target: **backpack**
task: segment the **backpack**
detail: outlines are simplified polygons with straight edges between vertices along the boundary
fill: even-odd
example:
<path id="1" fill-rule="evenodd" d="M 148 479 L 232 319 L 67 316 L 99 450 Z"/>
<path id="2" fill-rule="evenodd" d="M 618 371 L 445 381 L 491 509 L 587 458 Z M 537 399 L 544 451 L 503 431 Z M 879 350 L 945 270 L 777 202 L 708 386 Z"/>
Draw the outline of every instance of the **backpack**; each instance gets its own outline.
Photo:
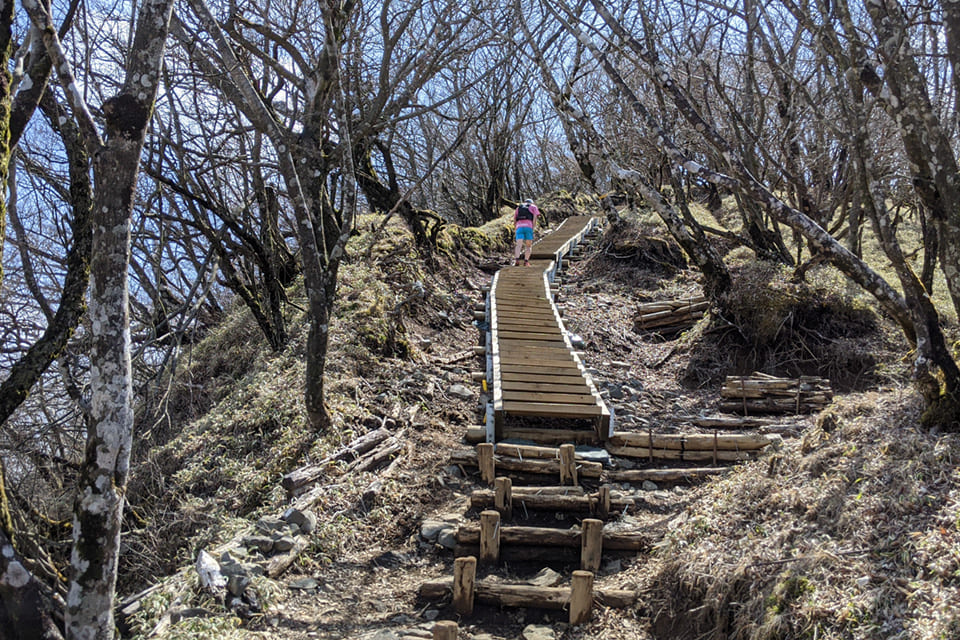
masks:
<path id="1" fill-rule="evenodd" d="M 516 215 L 516 221 L 533 221 L 535 216 L 527 204 L 523 204 L 518 207 Z"/>

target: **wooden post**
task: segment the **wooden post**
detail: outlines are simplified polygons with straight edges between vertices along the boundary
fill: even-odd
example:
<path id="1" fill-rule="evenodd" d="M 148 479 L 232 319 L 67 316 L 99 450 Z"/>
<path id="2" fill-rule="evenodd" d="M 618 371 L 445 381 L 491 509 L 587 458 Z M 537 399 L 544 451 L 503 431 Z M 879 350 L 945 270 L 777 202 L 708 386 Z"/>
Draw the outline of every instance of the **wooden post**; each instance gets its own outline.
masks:
<path id="1" fill-rule="evenodd" d="M 433 628 L 433 640 L 457 640 L 459 628 L 457 622 L 453 621 L 438 621 Z"/>
<path id="2" fill-rule="evenodd" d="M 611 504 L 611 491 L 609 485 L 604 485 L 598 488 L 598 500 L 597 513 L 600 517 L 605 519 L 609 516 Z"/>
<path id="3" fill-rule="evenodd" d="M 564 444 L 559 447 L 560 463 L 560 484 L 577 486 L 578 482 L 575 458 L 575 448 L 573 444 Z"/>
<path id="4" fill-rule="evenodd" d="M 471 615 L 473 611 L 474 599 L 474 590 L 477 561 L 475 557 L 469 555 L 468 557 L 456 558 L 454 562 L 453 603 L 455 610 L 462 615 Z"/>
<path id="5" fill-rule="evenodd" d="M 495 479 L 495 508 L 501 515 L 503 519 L 511 519 L 513 506 L 512 501 L 512 482 L 510 478 L 506 477 L 500 477 Z"/>
<path id="6" fill-rule="evenodd" d="M 603 533 L 603 521 L 594 519 L 584 519 L 581 524 L 582 529 L 581 536 L 581 569 L 586 571 L 595 572 L 599 570 L 602 555 Z"/>
<path id="7" fill-rule="evenodd" d="M 480 472 L 482 481 L 490 485 L 494 484 L 495 478 L 494 444 L 485 442 L 477 444 L 477 453 L 478 465 Z"/>
<path id="8" fill-rule="evenodd" d="M 578 625 L 586 622 L 590 619 L 593 599 L 593 584 L 594 574 L 588 571 L 579 570 L 573 572 L 571 583 L 571 589 L 569 611 L 569 623 L 573 625 Z"/>
<path id="9" fill-rule="evenodd" d="M 480 561 L 484 563 L 496 564 L 499 560 L 500 550 L 500 513 L 492 510 L 487 510 L 480 513 Z"/>

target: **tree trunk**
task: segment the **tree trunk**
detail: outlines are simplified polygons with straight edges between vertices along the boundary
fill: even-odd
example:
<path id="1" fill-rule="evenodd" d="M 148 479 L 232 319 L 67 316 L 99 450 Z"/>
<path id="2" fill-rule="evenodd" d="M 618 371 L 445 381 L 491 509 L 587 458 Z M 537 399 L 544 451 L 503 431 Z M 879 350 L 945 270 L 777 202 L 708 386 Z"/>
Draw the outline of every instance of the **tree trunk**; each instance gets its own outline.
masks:
<path id="1" fill-rule="evenodd" d="M 66 622 L 67 638 L 82 640 L 111 640 L 115 634 L 113 603 L 117 573 L 122 509 L 128 474 L 133 428 L 132 380 L 127 278 L 130 250 L 130 224 L 141 151 L 160 79 L 161 60 L 173 6 L 172 0 L 149 0 L 141 5 L 122 92 L 105 102 L 101 108 L 106 124 L 106 142 L 100 137 L 89 111 L 76 88 L 76 80 L 44 4 L 24 4 L 34 25 L 41 31 L 46 51 L 53 61 L 83 136 L 87 152 L 93 159 L 94 195 L 90 308 L 91 331 L 90 378 L 91 403 L 86 451 L 79 475 L 73 532 L 73 547 Z"/>
<path id="2" fill-rule="evenodd" d="M 73 241 L 67 255 L 67 270 L 58 307 L 43 334 L 11 368 L 9 375 L 0 386 L 0 423 L 4 422 L 26 398 L 31 389 L 67 344 L 86 309 L 85 295 L 88 283 L 91 248 L 91 220 L 92 196 L 88 173 L 89 160 L 75 125 L 66 119 L 66 112 L 57 104 L 50 92 L 44 94 L 45 111 L 51 126 L 61 134 L 69 164 L 71 204 L 73 213 L 72 230 Z"/>

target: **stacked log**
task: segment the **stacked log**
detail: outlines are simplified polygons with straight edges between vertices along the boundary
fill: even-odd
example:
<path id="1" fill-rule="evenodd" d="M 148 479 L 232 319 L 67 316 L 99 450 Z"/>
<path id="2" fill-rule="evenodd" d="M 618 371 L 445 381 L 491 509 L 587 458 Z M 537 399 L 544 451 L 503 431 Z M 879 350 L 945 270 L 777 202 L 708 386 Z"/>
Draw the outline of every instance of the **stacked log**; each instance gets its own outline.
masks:
<path id="1" fill-rule="evenodd" d="M 656 434 L 652 432 L 619 432 L 612 435 L 607 445 L 607 450 L 613 455 L 654 460 L 676 460 L 690 462 L 733 462 L 747 459 L 769 445 L 779 446 L 781 438 L 775 435 L 755 434 Z"/>
<path id="2" fill-rule="evenodd" d="M 829 380 L 813 376 L 804 376 L 796 379 L 782 378 L 759 373 L 748 376 L 728 376 L 721 390 L 721 411 L 747 415 L 753 413 L 792 413 L 796 414 L 820 411 L 832 400 L 832 391 Z"/>
<path id="3" fill-rule="evenodd" d="M 638 305 L 636 314 L 634 318 L 634 331 L 640 332 L 649 331 L 665 334 L 672 334 L 691 328 L 702 316 L 710 304 L 702 297 L 691 298 L 644 303 Z"/>

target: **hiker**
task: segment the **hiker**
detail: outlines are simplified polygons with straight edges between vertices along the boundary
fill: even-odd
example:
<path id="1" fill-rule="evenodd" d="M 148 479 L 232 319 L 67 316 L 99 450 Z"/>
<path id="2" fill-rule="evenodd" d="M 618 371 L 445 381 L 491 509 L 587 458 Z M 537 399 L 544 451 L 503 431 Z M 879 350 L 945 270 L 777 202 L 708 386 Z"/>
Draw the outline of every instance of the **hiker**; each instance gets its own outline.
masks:
<path id="1" fill-rule="evenodd" d="M 534 203 L 532 199 L 526 199 L 516 210 L 514 214 L 515 234 L 516 242 L 514 259 L 512 264 L 515 265 L 519 264 L 521 253 L 524 250 L 524 266 L 530 266 L 529 259 L 531 254 L 534 235 L 534 228 L 537 218 L 541 213 Z"/>

